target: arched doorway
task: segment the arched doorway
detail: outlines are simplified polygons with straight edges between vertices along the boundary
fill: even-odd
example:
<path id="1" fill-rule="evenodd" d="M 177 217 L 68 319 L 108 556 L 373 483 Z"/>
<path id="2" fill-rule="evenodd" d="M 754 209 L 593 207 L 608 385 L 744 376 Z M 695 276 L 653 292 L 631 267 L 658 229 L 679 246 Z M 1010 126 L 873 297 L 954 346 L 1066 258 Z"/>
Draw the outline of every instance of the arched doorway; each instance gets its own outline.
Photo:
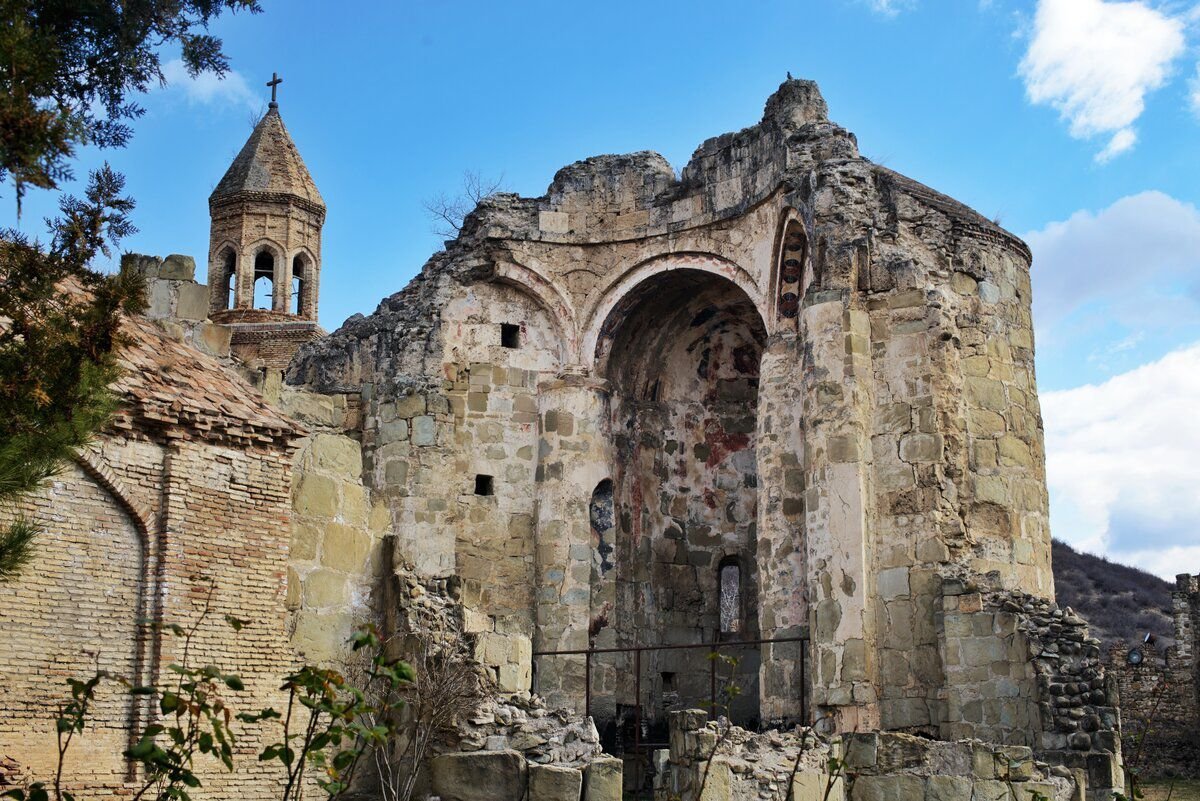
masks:
<path id="1" fill-rule="evenodd" d="M 718 684 L 735 683 L 738 697 L 719 711 L 745 726 L 757 725 L 759 649 L 736 642 L 758 638 L 756 532 L 759 480 L 755 445 L 760 366 L 767 332 L 757 307 L 742 289 L 725 277 L 700 270 L 673 269 L 647 277 L 616 303 L 605 321 L 597 343 L 598 371 L 610 383 L 614 466 L 614 608 L 608 622 L 618 647 L 722 642 L 722 652 L 737 661 L 718 660 Z M 646 735 L 665 725 L 666 710 L 709 705 L 712 679 L 707 651 L 696 649 L 643 652 L 640 707 Z M 602 673 L 616 677 L 617 718 L 634 706 L 633 659 L 618 655 Z M 735 572 L 737 583 L 736 604 L 728 602 Z M 722 617 L 722 578 L 726 603 Z"/>

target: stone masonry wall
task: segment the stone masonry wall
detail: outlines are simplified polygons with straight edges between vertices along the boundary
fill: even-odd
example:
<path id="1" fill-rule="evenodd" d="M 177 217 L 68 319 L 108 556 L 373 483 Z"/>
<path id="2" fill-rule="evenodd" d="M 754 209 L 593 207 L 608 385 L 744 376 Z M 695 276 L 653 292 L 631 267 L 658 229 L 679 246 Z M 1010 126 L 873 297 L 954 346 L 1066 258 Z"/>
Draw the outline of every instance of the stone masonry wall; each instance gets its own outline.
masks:
<path id="1" fill-rule="evenodd" d="M 1135 769 L 1140 776 L 1191 776 L 1200 771 L 1200 689 L 1195 656 L 1197 630 L 1196 622 L 1200 613 L 1200 577 L 1181 573 L 1173 594 L 1174 643 L 1162 652 L 1152 643 L 1135 644 L 1116 643 L 1105 656 L 1105 670 L 1115 683 L 1121 705 L 1123 751 L 1129 767 Z M 1142 658 L 1136 662 L 1129 659 L 1134 652 Z"/>
<path id="2" fill-rule="evenodd" d="M 324 392 L 364 392 L 363 449 L 368 484 L 388 505 L 399 536 L 397 554 L 431 577 L 461 573 L 472 625 L 513 643 L 533 636 L 535 651 L 584 647 L 588 641 L 641 644 L 707 636 L 716 602 L 713 560 L 743 558 L 756 631 L 765 638 L 810 633 L 812 659 L 805 689 L 798 649 L 770 646 L 758 672 L 758 708 L 769 721 L 797 721 L 806 705 L 835 731 L 887 729 L 933 734 L 949 722 L 939 641 L 940 579 L 947 566 L 994 574 L 1001 587 L 1052 596 L 1041 425 L 1033 376 L 1029 251 L 1020 241 L 963 205 L 860 157 L 854 135 L 832 123 L 814 83 L 788 80 L 769 100 L 758 124 L 702 143 L 678 178 L 662 156 L 647 152 L 587 159 L 560 169 L 542 197 L 493 196 L 468 216 L 460 234 L 408 287 L 297 354 L 286 380 Z M 734 359 L 704 361 L 694 320 L 717 320 L 699 307 L 684 326 L 669 322 L 691 303 L 717 311 L 735 296 L 740 304 L 715 342 L 727 341 L 737 325 L 757 330 L 738 415 L 722 413 L 700 385 L 669 395 L 680 366 L 710 364 L 719 387 Z M 546 655 L 530 668 L 556 703 L 584 704 L 582 659 Z M 615 677 L 629 674 L 629 664 L 614 656 L 593 677 L 608 709 L 653 703 L 630 697 Z M 592 533 L 591 497 L 605 480 L 614 482 L 614 542 Z M 657 697 L 667 675 L 685 673 L 660 661 L 644 665 L 647 693 Z M 476 476 L 491 477 L 492 495 L 472 492 Z M 726 457 L 700 471 L 701 451 Z"/>
<path id="3" fill-rule="evenodd" d="M 977 741 L 940 742 L 898 733 L 857 734 L 828 739 L 809 729 L 798 728 L 792 732 L 771 731 L 756 735 L 735 727 L 724 733 L 719 723 L 705 723 L 707 715 L 700 710 L 671 713 L 671 748 L 655 760 L 661 771 L 655 778 L 656 798 L 665 801 L 748 801 L 762 799 L 804 801 L 1000 801 L 1005 798 L 1020 801 L 1064 801 L 1080 797 L 1082 784 L 1068 769 L 1050 769 L 1037 761 L 1028 747 L 988 745 Z"/>
<path id="4" fill-rule="evenodd" d="M 164 258 L 135 254 L 124 254 L 121 260 L 121 269 L 133 269 L 145 276 L 148 286 L 148 305 L 146 316 L 172 331 L 176 337 L 206 354 L 220 358 L 229 356 L 231 335 L 230 328 L 208 322 L 208 287 L 195 280 L 195 262 L 191 256 L 171 255 Z"/>
<path id="5" fill-rule="evenodd" d="M 948 722 L 941 731 L 945 738 L 973 737 L 992 742 L 1031 746 L 1039 758 L 1086 773 L 1089 798 L 1101 801 L 1125 787 L 1121 766 L 1120 722 L 1115 694 L 1107 681 L 1099 657 L 1099 641 L 1088 636 L 1086 623 L 1069 609 L 1063 610 L 1047 600 L 1011 591 L 981 591 L 978 583 L 955 578 L 942 582 L 944 635 L 941 645 L 947 677 Z"/>

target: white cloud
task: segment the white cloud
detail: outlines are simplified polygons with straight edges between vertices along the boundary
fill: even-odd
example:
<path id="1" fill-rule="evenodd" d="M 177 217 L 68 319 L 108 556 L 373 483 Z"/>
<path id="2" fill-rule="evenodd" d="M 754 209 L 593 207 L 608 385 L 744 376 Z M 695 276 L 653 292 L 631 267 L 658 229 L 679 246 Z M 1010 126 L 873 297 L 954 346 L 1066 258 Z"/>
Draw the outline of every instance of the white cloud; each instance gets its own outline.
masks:
<path id="1" fill-rule="evenodd" d="M 1200 342 L 1100 384 L 1043 394 L 1042 405 L 1046 436 L 1048 482 L 1050 490 L 1053 535 L 1081 548 L 1137 565 L 1169 579 L 1179 572 L 1200 572 L 1200 457 Z"/>
<path id="2" fill-rule="evenodd" d="M 260 111 L 263 104 L 262 97 L 250 89 L 244 77 L 232 69 L 221 78 L 210 72 L 202 73 L 193 78 L 189 75 L 181 59 L 174 59 L 162 65 L 163 74 L 167 82 L 167 90 L 182 92 L 190 105 L 221 105 L 245 108 L 255 112 Z"/>
<path id="3" fill-rule="evenodd" d="M 1110 161 L 1114 157 L 1131 149 L 1137 143 L 1137 132 L 1130 128 L 1125 128 L 1116 132 L 1105 147 L 1094 157 L 1098 163 L 1104 164 Z"/>
<path id="4" fill-rule="evenodd" d="M 1064 221 L 1050 223 L 1044 229 L 1023 235 L 1033 250 L 1034 318 L 1040 330 L 1052 326 L 1085 304 L 1098 302 L 1110 307 L 1107 312 L 1134 328 L 1165 322 L 1164 296 L 1175 290 L 1181 310 L 1200 311 L 1194 300 L 1185 296 L 1188 288 L 1200 281 L 1200 209 L 1158 191 L 1149 191 L 1122 198 L 1099 212 L 1080 210 Z"/>
<path id="5" fill-rule="evenodd" d="M 1104 0 L 1039 0 L 1029 48 L 1019 68 L 1031 103 L 1054 106 L 1069 124 L 1071 136 L 1082 139 L 1105 135 L 1110 139 L 1096 159 L 1103 162 L 1131 148 L 1137 139 L 1133 124 L 1143 114 L 1145 95 L 1163 86 L 1170 78 L 1173 62 L 1185 51 L 1184 22 L 1152 8 L 1145 2 L 1111 2 Z"/>
<path id="6" fill-rule="evenodd" d="M 911 8 L 915 5 L 915 0 L 861 0 L 875 12 L 884 16 L 893 17 L 897 15 L 901 12 Z"/>

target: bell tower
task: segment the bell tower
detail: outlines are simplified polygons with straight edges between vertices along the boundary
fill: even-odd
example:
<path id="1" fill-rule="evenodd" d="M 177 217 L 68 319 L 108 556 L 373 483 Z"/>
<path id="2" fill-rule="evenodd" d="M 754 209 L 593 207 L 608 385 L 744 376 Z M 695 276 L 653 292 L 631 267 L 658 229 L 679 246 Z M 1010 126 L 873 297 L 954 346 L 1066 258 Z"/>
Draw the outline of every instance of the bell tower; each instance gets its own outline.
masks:
<path id="1" fill-rule="evenodd" d="M 208 274 L 210 319 L 232 328 L 231 351 L 246 363 L 285 369 L 300 345 L 325 333 L 317 323 L 321 258 L 321 232 L 327 209 L 280 116 L 275 90 L 282 79 L 272 76 L 272 99 L 266 112 L 209 198 L 211 224 Z"/>

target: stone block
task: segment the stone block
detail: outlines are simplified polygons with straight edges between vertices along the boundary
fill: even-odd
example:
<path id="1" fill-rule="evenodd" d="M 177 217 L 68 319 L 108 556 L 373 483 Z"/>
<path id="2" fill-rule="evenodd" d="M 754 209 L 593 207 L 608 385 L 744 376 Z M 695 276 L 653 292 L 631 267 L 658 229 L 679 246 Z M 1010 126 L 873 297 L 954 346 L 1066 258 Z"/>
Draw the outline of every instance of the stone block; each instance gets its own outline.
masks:
<path id="1" fill-rule="evenodd" d="M 120 264 L 120 270 L 127 270 L 139 273 L 149 278 L 157 277 L 160 267 L 160 261 L 156 257 L 146 255 L 129 253 L 121 255 Z"/>
<path id="2" fill-rule="evenodd" d="M 972 801 L 1011 801 L 1010 786 L 1006 781 L 987 779 L 982 779 L 975 782 L 972 794 Z"/>
<path id="3" fill-rule="evenodd" d="M 436 444 L 436 422 L 434 418 L 429 416 L 420 416 L 413 418 L 412 423 L 411 440 L 414 445 L 419 446 L 430 446 Z"/>
<path id="4" fill-rule="evenodd" d="M 880 571 L 878 578 L 878 591 L 880 596 L 886 600 L 909 595 L 909 570 L 905 567 L 899 567 Z"/>
<path id="5" fill-rule="evenodd" d="M 968 403 L 996 412 L 1003 412 L 1008 406 L 1003 386 L 1000 381 L 977 377 L 967 377 L 964 382 Z"/>
<path id="6" fill-rule="evenodd" d="M 917 776 L 892 774 L 885 776 L 860 776 L 853 782 L 850 793 L 852 801 L 924 801 L 925 793 L 925 784 L 922 778 Z"/>
<path id="7" fill-rule="evenodd" d="M 583 774 L 583 801 L 622 801 L 623 761 L 615 757 L 600 757 L 589 764 Z"/>
<path id="8" fill-rule="evenodd" d="M 307 607 L 316 608 L 336 607 L 344 605 L 348 599 L 348 587 L 345 575 L 325 569 L 318 569 L 309 573 L 304 580 L 304 602 Z"/>
<path id="9" fill-rule="evenodd" d="M 425 414 L 426 410 L 426 400 L 424 396 L 416 394 L 402 396 L 396 400 L 394 404 L 394 413 L 396 417 L 403 418 L 411 418 L 416 416 Z"/>
<path id="10" fill-rule="evenodd" d="M 191 340 L 193 345 L 203 352 L 218 357 L 228 357 L 230 350 L 232 331 L 229 327 L 210 323 L 201 323 L 196 327 Z"/>
<path id="11" fill-rule="evenodd" d="M 972 801 L 973 783 L 970 778 L 954 776 L 931 776 L 926 784 L 925 801 Z"/>
<path id="12" fill-rule="evenodd" d="M 539 229 L 545 232 L 552 233 L 565 234 L 570 230 L 569 223 L 569 216 L 566 212 L 543 211 L 539 213 Z"/>
<path id="13" fill-rule="evenodd" d="M 302 478 L 296 492 L 294 502 L 294 509 L 299 515 L 332 518 L 338 509 L 336 483 L 331 478 L 314 474 L 306 474 Z"/>
<path id="14" fill-rule="evenodd" d="M 394 460 L 387 462 L 385 468 L 385 483 L 390 486 L 402 486 L 406 484 L 408 475 L 409 467 L 408 462 L 404 460 Z"/>
<path id="15" fill-rule="evenodd" d="M 292 643 L 308 662 L 319 663 L 329 661 L 342 650 L 351 634 L 352 618 L 348 613 L 341 611 L 322 613 L 303 607 L 297 616 L 295 632 L 292 636 Z"/>
<path id="16" fill-rule="evenodd" d="M 289 560 L 293 562 L 316 560 L 318 552 L 318 546 L 322 538 L 322 532 L 319 526 L 307 523 L 293 523 L 291 541 L 289 553 Z"/>
<path id="17" fill-rule="evenodd" d="M 845 761 L 848 768 L 856 769 L 865 768 L 872 768 L 876 765 L 878 744 L 878 735 L 871 733 L 863 733 L 861 734 L 849 734 L 844 737 L 845 753 Z"/>
<path id="18" fill-rule="evenodd" d="M 526 692 L 530 690 L 531 682 L 530 668 L 528 664 L 508 663 L 499 666 L 497 672 L 497 680 L 498 688 L 501 692 L 512 693 Z"/>
<path id="19" fill-rule="evenodd" d="M 798 771 L 792 780 L 792 801 L 842 801 L 844 794 L 844 787 L 841 777 L 834 778 L 824 773 L 805 771 Z"/>
<path id="20" fill-rule="evenodd" d="M 384 423 L 379 426 L 378 440 L 379 444 L 385 444 L 395 442 L 402 442 L 408 440 L 409 432 L 409 427 L 408 420 L 404 419 L 395 419 Z"/>
<path id="21" fill-rule="evenodd" d="M 526 764 L 523 755 L 513 750 L 445 754 L 434 758 L 431 763 L 431 780 L 433 791 L 444 801 L 523 801 L 526 789 Z"/>
<path id="22" fill-rule="evenodd" d="M 171 282 L 160 280 L 154 280 L 149 283 L 148 289 L 147 306 L 145 315 L 153 319 L 170 318 L 174 316 L 172 305 L 175 296 Z"/>
<path id="23" fill-rule="evenodd" d="M 582 774 L 578 769 L 548 765 L 531 765 L 528 770 L 528 801 L 579 801 L 582 787 Z"/>
<path id="24" fill-rule="evenodd" d="M 360 572 L 370 551 L 371 539 L 366 533 L 356 528 L 331 522 L 326 529 L 321 554 L 321 561 L 324 566 L 349 573 L 356 573 Z"/>
<path id="25" fill-rule="evenodd" d="M 963 272 L 955 271 L 951 277 L 951 288 L 956 292 L 963 295 L 972 295 L 976 292 L 978 285 L 977 281 L 969 275 Z"/>
<path id="26" fill-rule="evenodd" d="M 195 281 L 195 262 L 193 257 L 179 254 L 171 254 L 164 258 L 157 274 L 162 278 L 187 281 Z M 203 285 L 197 285 L 203 289 L 207 288 Z"/>
<path id="27" fill-rule="evenodd" d="M 712 760 L 710 764 L 706 766 L 703 762 L 696 764 L 697 775 L 697 782 L 701 781 L 701 777 L 705 777 L 703 790 L 697 801 L 731 801 L 733 788 L 733 774 L 729 764 L 718 757 Z M 707 767 L 707 777 L 704 776 Z"/>
<path id="28" fill-rule="evenodd" d="M 1053 801 L 1055 797 L 1055 785 L 1048 782 L 1026 782 L 1013 785 L 1014 791 L 1013 795 L 1014 801 Z"/>
<path id="29" fill-rule="evenodd" d="M 491 633 L 484 633 L 479 635 L 476 641 L 475 658 L 484 665 L 506 665 L 510 660 L 511 647 L 509 638 L 503 635 Z"/>
<path id="30" fill-rule="evenodd" d="M 942 435 L 930 434 L 911 434 L 900 438 L 900 456 L 904 461 L 912 463 L 931 462 L 938 462 L 942 459 L 943 443 Z"/>
<path id="31" fill-rule="evenodd" d="M 357 480 L 362 476 L 362 446 L 356 441 L 346 436 L 318 432 L 313 438 L 310 448 L 310 453 L 314 466 L 323 471 L 334 473 L 342 477 Z"/>
<path id="32" fill-rule="evenodd" d="M 191 283 L 181 283 L 178 288 L 176 311 L 176 317 L 183 320 L 197 321 L 204 320 L 208 317 L 209 309 L 209 295 L 206 285 Z"/>
<path id="33" fill-rule="evenodd" d="M 307 391 L 288 388 L 281 393 L 281 404 L 285 413 L 299 421 L 316 423 L 323 425 L 338 426 L 341 422 L 341 412 L 335 397 Z M 344 404 L 341 396 L 337 396 L 337 400 Z"/>

